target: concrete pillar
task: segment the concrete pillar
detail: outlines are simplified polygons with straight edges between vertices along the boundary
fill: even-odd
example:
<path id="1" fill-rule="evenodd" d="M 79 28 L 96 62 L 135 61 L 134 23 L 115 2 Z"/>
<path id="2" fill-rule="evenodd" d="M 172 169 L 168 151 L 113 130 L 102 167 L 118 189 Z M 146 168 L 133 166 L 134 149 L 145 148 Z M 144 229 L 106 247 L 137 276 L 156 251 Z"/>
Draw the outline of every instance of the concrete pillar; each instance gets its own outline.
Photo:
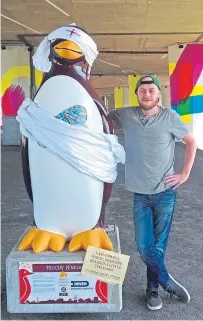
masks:
<path id="1" fill-rule="evenodd" d="M 167 107 L 170 108 L 171 106 L 170 91 L 170 87 L 168 86 L 162 86 L 161 89 L 161 98 L 160 103 L 163 107 Z"/>
<path id="2" fill-rule="evenodd" d="M 128 78 L 129 94 L 129 105 L 130 107 L 134 107 L 139 105 L 136 94 L 135 95 L 135 91 L 136 85 L 137 83 L 140 78 L 140 75 L 138 74 L 136 75 L 129 75 Z"/>
<path id="3" fill-rule="evenodd" d="M 115 103 L 114 94 L 109 94 L 105 95 L 105 105 L 107 110 L 110 111 L 112 109 L 114 109 L 115 105 Z"/>
<path id="4" fill-rule="evenodd" d="M 169 46 L 169 66 L 170 84 L 171 102 L 172 108 L 178 112 L 181 116 L 183 120 L 187 123 L 197 142 L 198 148 L 203 149 L 203 77 L 203 44 L 195 43 L 190 44 L 178 45 Z"/>
<path id="5" fill-rule="evenodd" d="M 123 107 L 129 107 L 129 88 L 128 87 L 124 87 L 123 90 L 123 99 L 124 99 L 123 103 Z"/>
<path id="6" fill-rule="evenodd" d="M 114 90 L 115 107 L 115 108 L 119 108 L 128 107 L 129 105 L 129 91 L 128 87 L 115 87 Z"/>
<path id="7" fill-rule="evenodd" d="M 29 57 L 29 53 L 26 47 L 20 46 L 9 46 L 5 48 L 7 49 L 1 51 L 2 59 L 1 82 L 1 100 L 0 123 L 0 127 L 2 130 L 2 145 L 20 145 L 20 135 L 19 124 L 16 120 L 17 111 L 24 99 L 30 96 L 30 74 Z"/>
<path id="8" fill-rule="evenodd" d="M 124 91 L 122 87 L 115 87 L 114 90 L 115 107 L 116 108 L 121 108 L 123 107 L 124 95 Z"/>

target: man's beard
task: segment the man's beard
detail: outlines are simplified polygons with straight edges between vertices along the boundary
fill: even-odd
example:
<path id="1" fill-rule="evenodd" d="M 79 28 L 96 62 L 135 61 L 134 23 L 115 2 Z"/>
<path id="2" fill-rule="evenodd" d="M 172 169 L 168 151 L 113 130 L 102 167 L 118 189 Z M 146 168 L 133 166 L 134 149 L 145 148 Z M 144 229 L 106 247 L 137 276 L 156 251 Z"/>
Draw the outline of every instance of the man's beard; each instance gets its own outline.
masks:
<path id="1" fill-rule="evenodd" d="M 159 96 L 156 101 L 150 101 L 150 103 L 148 102 L 147 101 L 145 105 L 145 102 L 140 102 L 139 100 L 140 107 L 144 109 L 145 110 L 150 110 L 157 106 L 159 102 Z"/>

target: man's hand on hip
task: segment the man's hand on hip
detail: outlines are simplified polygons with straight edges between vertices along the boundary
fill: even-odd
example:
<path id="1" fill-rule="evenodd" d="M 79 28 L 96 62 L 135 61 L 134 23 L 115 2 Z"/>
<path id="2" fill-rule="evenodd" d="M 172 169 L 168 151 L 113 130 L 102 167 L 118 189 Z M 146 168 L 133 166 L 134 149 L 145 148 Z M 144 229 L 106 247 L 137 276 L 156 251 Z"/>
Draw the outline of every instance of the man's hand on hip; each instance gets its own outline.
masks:
<path id="1" fill-rule="evenodd" d="M 177 174 L 167 176 L 163 178 L 165 184 L 170 184 L 168 185 L 174 186 L 173 190 L 177 189 L 180 185 L 184 183 L 189 177 L 189 174 L 184 173 L 186 172 L 182 172 L 180 173 L 175 173 Z"/>

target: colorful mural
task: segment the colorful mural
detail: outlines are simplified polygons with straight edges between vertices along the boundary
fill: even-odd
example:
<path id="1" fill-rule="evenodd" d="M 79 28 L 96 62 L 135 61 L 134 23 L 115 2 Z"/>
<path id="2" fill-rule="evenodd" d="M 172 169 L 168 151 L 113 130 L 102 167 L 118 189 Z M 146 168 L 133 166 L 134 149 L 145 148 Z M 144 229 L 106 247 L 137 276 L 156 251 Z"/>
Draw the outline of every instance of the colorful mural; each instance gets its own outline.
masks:
<path id="1" fill-rule="evenodd" d="M 20 105 L 21 105 L 25 98 L 25 93 L 21 86 L 16 85 L 12 85 L 8 88 L 7 88 L 2 98 L 1 104 L 2 108 L 2 114 L 5 116 L 14 116 L 16 115 Z"/>
<path id="2" fill-rule="evenodd" d="M 17 111 L 20 106 L 25 98 L 26 95 L 22 85 L 15 85 L 13 84 L 17 81 L 18 82 L 20 78 L 24 77 L 28 79 L 29 82 L 30 80 L 30 67 L 28 66 L 13 66 L 7 70 L 3 75 L 3 76 L 1 80 L 1 94 L 2 96 L 1 101 L 2 115 L 5 116 L 13 116 L 17 115 Z M 35 70 L 35 84 L 37 87 L 40 85 L 42 78 L 42 73 L 39 71 Z"/>
<path id="3" fill-rule="evenodd" d="M 192 119 L 191 115 L 198 114 L 203 112 L 203 44 L 188 44 L 181 48 L 178 46 L 173 46 L 169 50 L 169 70 L 170 78 L 171 100 L 171 104 L 172 108 L 178 112 L 186 123 L 190 123 Z"/>

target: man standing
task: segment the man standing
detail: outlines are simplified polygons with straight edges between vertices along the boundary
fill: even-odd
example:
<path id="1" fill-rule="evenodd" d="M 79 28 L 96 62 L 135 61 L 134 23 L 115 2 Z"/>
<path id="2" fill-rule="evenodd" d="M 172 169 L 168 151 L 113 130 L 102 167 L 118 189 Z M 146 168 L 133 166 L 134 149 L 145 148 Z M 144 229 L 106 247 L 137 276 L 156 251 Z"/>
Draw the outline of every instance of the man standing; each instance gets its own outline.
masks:
<path id="1" fill-rule="evenodd" d="M 172 109 L 159 106 L 160 92 L 160 84 L 157 78 L 150 76 L 144 76 L 138 82 L 135 90 L 140 106 L 137 108 L 124 108 L 111 111 L 110 116 L 112 120 L 121 125 L 124 130 L 125 136 L 126 163 L 125 168 L 125 185 L 126 189 L 134 193 L 133 215 L 135 226 L 137 248 L 143 261 L 147 266 L 147 307 L 152 310 L 159 310 L 162 306 L 162 302 L 158 292 L 159 284 L 169 293 L 186 303 L 190 301 L 190 296 L 187 290 L 172 277 L 168 272 L 164 263 L 165 252 L 172 221 L 177 188 L 188 179 L 195 158 L 196 150 L 196 144 L 192 135 L 179 115 Z M 185 162 L 182 170 L 179 174 L 174 172 L 174 162 L 175 140 L 182 140 L 186 143 Z"/>

